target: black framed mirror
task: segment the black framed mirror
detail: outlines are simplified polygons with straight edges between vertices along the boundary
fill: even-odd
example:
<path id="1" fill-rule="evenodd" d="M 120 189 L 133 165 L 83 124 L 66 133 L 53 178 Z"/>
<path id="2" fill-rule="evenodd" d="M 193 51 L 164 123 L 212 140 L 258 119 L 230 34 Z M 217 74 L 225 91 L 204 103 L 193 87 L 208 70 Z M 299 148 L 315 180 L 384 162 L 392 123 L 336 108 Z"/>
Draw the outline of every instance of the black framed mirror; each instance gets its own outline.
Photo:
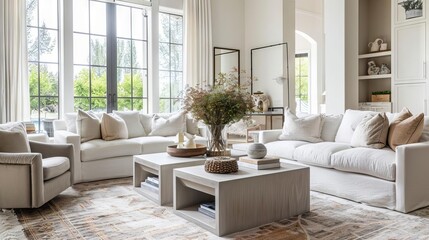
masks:
<path id="1" fill-rule="evenodd" d="M 213 50 L 213 85 L 214 85 L 219 74 L 220 73 L 228 73 L 232 71 L 236 68 L 237 69 L 237 73 L 238 85 L 240 82 L 240 50 L 238 49 L 227 48 L 221 47 L 214 47 Z"/>
<path id="2" fill-rule="evenodd" d="M 287 84 L 287 105 L 291 104 L 289 90 L 290 90 L 289 81 L 288 45 L 285 41 L 284 43 L 274 44 L 251 49 L 251 79 L 254 79 L 251 84 L 251 94 L 259 94 L 263 93 L 268 96 L 269 96 L 272 106 L 276 107 L 283 106 L 283 96 L 284 94 L 282 84 Z"/>

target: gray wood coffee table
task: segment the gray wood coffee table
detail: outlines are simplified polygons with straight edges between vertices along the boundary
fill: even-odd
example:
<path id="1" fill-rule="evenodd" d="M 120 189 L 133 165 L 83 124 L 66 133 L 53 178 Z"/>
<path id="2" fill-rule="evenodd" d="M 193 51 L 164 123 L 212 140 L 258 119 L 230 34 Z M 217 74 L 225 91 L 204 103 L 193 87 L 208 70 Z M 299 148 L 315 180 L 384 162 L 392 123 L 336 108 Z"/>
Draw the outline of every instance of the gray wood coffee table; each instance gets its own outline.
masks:
<path id="1" fill-rule="evenodd" d="M 221 236 L 251 228 L 304 213 L 310 210 L 310 176 L 308 167 L 291 164 L 282 163 L 282 168 L 263 170 L 257 170 L 241 167 L 237 173 L 227 174 L 214 174 L 205 172 L 204 166 L 198 166 L 176 169 L 174 171 L 174 213 L 192 222 L 217 235 Z M 215 219 L 198 212 L 198 207 L 205 202 L 215 202 Z"/>
<path id="2" fill-rule="evenodd" d="M 173 201 L 173 169 L 176 168 L 200 165 L 204 164 L 205 160 L 203 156 L 187 158 L 172 157 L 166 153 L 157 153 L 153 154 L 136 155 L 133 159 L 133 183 L 136 191 L 142 195 L 161 205 L 171 204 Z M 157 192 L 149 191 L 140 187 L 141 183 L 148 177 L 159 177 L 159 191 Z"/>

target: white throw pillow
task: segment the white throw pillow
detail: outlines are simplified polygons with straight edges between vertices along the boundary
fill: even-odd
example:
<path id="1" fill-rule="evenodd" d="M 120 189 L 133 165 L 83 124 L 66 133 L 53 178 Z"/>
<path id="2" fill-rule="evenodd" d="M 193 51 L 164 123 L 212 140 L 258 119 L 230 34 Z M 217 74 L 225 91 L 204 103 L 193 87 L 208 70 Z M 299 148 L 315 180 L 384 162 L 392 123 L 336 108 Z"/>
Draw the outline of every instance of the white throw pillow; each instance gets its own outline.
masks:
<path id="1" fill-rule="evenodd" d="M 146 134 L 150 133 L 152 129 L 152 119 L 154 115 L 152 114 L 146 114 L 139 112 L 140 121 L 144 129 Z"/>
<path id="2" fill-rule="evenodd" d="M 137 137 L 146 136 L 146 133 L 144 128 L 140 121 L 140 116 L 139 112 L 135 111 L 113 111 L 113 113 L 121 118 L 125 121 L 128 131 L 128 138 L 133 138 Z"/>
<path id="3" fill-rule="evenodd" d="M 123 119 L 118 116 L 114 114 L 109 114 L 103 113 L 101 121 L 101 131 L 102 139 L 107 141 L 119 139 L 127 139 L 128 137 L 128 132 L 126 123 Z"/>
<path id="4" fill-rule="evenodd" d="M 342 114 L 334 115 L 326 115 L 322 114 L 322 129 L 321 136 L 322 140 L 326 141 L 333 142 L 335 141 L 335 137 L 336 135 L 342 120 L 343 116 Z"/>
<path id="5" fill-rule="evenodd" d="M 190 114 L 187 114 L 186 117 L 186 132 L 193 135 L 200 135 L 199 130 L 198 124 L 199 125 L 198 121 L 193 118 Z"/>
<path id="6" fill-rule="evenodd" d="M 77 132 L 81 137 L 81 141 L 82 143 L 93 139 L 100 139 L 101 137 L 100 125 L 100 121 L 96 115 L 91 111 L 86 112 L 79 110 L 78 109 L 77 116 Z"/>
<path id="7" fill-rule="evenodd" d="M 152 136 L 172 136 L 176 135 L 180 131 L 184 132 L 186 123 L 186 117 L 184 112 L 180 112 L 178 113 L 173 115 L 167 119 L 161 117 L 156 114 L 153 116 L 152 123 L 152 130 L 149 135 Z"/>
<path id="8" fill-rule="evenodd" d="M 31 152 L 31 151 L 27 135 L 26 130 L 25 124 L 20 122 L 10 122 L 12 123 L 0 124 L 0 152 L 11 152 L 15 153 L 22 152 Z"/>
<path id="9" fill-rule="evenodd" d="M 313 142 L 322 142 L 321 135 L 322 119 L 321 115 L 310 115 L 302 118 L 298 118 L 295 114 L 291 113 L 288 109 L 285 114 L 285 120 L 283 129 L 282 133 L 279 137 L 280 140 L 295 140 Z"/>
<path id="10" fill-rule="evenodd" d="M 76 121 L 77 119 L 77 113 L 66 113 L 65 115 L 65 119 L 67 130 L 68 132 L 77 133 Z"/>
<path id="11" fill-rule="evenodd" d="M 366 147 L 380 149 L 385 147 L 387 142 L 387 138 L 389 127 L 389 122 L 388 118 L 385 113 L 379 113 L 375 115 L 369 114 L 363 118 L 356 128 L 353 134 L 351 141 L 351 145 L 354 147 Z"/>
<path id="12" fill-rule="evenodd" d="M 374 116 L 378 113 L 370 111 L 365 111 L 353 110 L 347 109 L 343 117 L 335 138 L 335 142 L 345 143 L 350 144 L 351 142 L 352 137 L 355 130 L 358 125 L 366 115 L 371 114 Z"/>

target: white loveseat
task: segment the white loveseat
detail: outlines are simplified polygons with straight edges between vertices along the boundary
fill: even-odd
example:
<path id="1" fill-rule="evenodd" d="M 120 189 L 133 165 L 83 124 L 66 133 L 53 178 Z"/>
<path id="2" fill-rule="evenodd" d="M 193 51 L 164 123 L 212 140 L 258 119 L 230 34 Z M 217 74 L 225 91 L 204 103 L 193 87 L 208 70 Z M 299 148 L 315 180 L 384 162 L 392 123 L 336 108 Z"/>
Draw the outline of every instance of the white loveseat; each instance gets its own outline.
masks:
<path id="1" fill-rule="evenodd" d="M 423 133 L 418 143 L 397 146 L 396 152 L 388 147 L 381 149 L 375 149 L 359 147 L 353 148 L 350 143 L 354 130 L 364 116 L 371 112 L 347 110 L 344 115 L 326 117 L 323 124 L 321 138 L 325 141 L 318 143 L 312 143 L 301 141 L 286 141 L 278 140 L 283 130 L 274 130 L 258 131 L 258 141 L 265 144 L 268 154 L 280 157 L 283 161 L 310 166 L 311 180 L 311 190 L 333 195 L 374 206 L 383 207 L 406 213 L 429 205 L 429 119 L 425 116 Z M 236 150 L 246 151 L 249 144 L 236 144 L 232 147 Z M 393 115 L 390 115 L 388 120 L 392 121 Z"/>
<path id="2" fill-rule="evenodd" d="M 135 155 L 165 152 L 167 146 L 175 144 L 176 140 L 176 136 L 147 136 L 151 130 L 151 121 L 146 121 L 142 124 L 146 132 L 146 136 L 133 137 L 133 138 L 108 141 L 101 139 L 96 139 L 84 142 L 81 142 L 81 136 L 74 132 L 70 131 L 70 121 L 62 120 L 54 120 L 54 138 L 56 143 L 70 143 L 74 145 L 74 160 L 73 171 L 75 183 L 92 181 L 132 176 L 133 168 L 133 156 Z M 206 138 L 196 135 L 195 142 L 201 144 L 207 144 Z M 187 118 L 185 124 L 189 130 L 190 125 L 197 123 L 190 121 L 191 119 Z M 145 114 L 141 114 L 141 119 L 147 118 L 152 115 Z M 168 118 L 171 114 L 157 114 L 164 118 Z M 203 128 L 195 127 L 201 135 Z M 128 131 L 133 131 L 133 129 L 128 129 Z"/>

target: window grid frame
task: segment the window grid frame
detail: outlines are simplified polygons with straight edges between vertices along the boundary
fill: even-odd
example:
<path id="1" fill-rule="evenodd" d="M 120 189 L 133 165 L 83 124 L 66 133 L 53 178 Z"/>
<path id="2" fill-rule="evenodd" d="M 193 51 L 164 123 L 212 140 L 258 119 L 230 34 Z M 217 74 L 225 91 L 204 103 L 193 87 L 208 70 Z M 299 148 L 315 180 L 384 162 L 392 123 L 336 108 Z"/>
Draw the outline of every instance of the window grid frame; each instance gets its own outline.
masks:
<path id="1" fill-rule="evenodd" d="M 298 95 L 295 97 L 299 97 L 297 98 L 302 99 L 302 96 L 304 96 L 302 93 L 301 84 L 302 78 L 307 78 L 308 84 L 310 86 L 309 71 L 307 71 L 307 74 L 302 74 L 301 63 L 302 65 L 302 59 L 306 58 L 308 61 L 310 60 L 309 55 L 308 53 L 299 53 L 294 55 L 296 60 L 298 59 L 299 63 L 298 65 L 299 67 L 298 73 L 295 74 L 295 81 L 298 80 L 299 84 L 298 83 L 299 88 Z M 302 112 L 302 104 L 299 104 L 299 111 Z M 309 94 L 307 93 L 308 100 L 307 101 L 309 104 Z M 308 65 L 309 67 L 309 64 Z M 309 87 L 308 88 L 309 90 Z M 310 108 L 310 105 L 309 106 Z"/>
<path id="2" fill-rule="evenodd" d="M 59 76 L 61 75 L 60 62 L 61 57 L 60 54 L 61 45 L 60 32 L 60 13 L 59 15 L 60 7 L 59 0 L 56 0 L 57 6 L 56 10 L 56 14 L 57 28 L 52 28 L 44 27 L 40 26 L 40 0 L 36 0 L 37 2 L 37 26 L 29 25 L 26 24 L 26 28 L 27 32 L 29 27 L 37 30 L 37 61 L 31 60 L 32 61 L 27 60 L 27 66 L 31 64 L 37 65 L 37 95 L 33 95 L 29 94 L 30 102 L 30 120 L 31 118 L 31 98 L 37 98 L 38 111 L 37 118 L 37 127 L 38 131 L 42 131 L 41 126 L 42 119 L 41 116 L 41 98 L 52 98 L 57 99 L 57 115 L 56 119 L 59 119 L 60 114 L 61 110 L 60 97 L 60 81 Z M 40 29 L 51 31 L 55 31 L 57 39 L 57 62 L 52 62 L 40 61 Z M 56 96 L 48 95 L 41 95 L 41 85 L 40 76 L 41 64 L 53 64 L 57 65 L 57 76 L 56 80 L 57 84 L 57 92 Z M 25 18 L 27 22 L 27 14 Z M 28 38 L 27 34 L 26 36 L 27 40 Z"/>
<path id="3" fill-rule="evenodd" d="M 148 37 L 148 17 L 147 12 L 144 8 L 140 8 L 129 6 L 117 4 L 119 6 L 125 7 L 129 8 L 130 13 L 129 17 L 130 17 L 130 38 L 124 37 L 118 37 L 116 34 L 116 49 L 117 47 L 117 40 L 125 40 L 130 41 L 131 49 L 133 48 L 133 41 L 139 41 L 143 42 L 143 43 L 146 48 L 145 61 L 146 59 L 146 68 L 142 67 L 143 68 L 134 67 L 133 58 L 133 53 L 134 52 L 130 51 L 131 57 L 130 67 L 118 66 L 117 61 L 115 67 L 118 71 L 118 69 L 129 70 L 131 75 L 131 97 L 120 97 L 116 93 L 116 103 L 119 100 L 130 100 L 131 104 L 131 111 L 135 110 L 134 105 L 134 100 L 142 100 L 143 105 L 143 109 L 137 109 L 140 111 L 145 110 L 144 105 L 146 99 L 147 104 L 149 104 L 149 95 L 148 86 L 149 80 L 148 82 L 149 76 L 149 58 L 148 54 L 149 50 Z M 143 39 L 139 39 L 133 38 L 133 9 L 139 9 L 144 11 L 143 20 L 145 30 L 143 34 Z M 134 97 L 134 70 L 145 71 L 147 75 L 141 80 L 145 82 L 143 84 L 144 88 L 143 97 Z M 119 109 L 117 104 L 115 109 Z M 117 75 L 115 78 L 118 83 Z M 148 106 L 146 106 L 147 111 Z"/>
<path id="4" fill-rule="evenodd" d="M 172 84 L 173 82 L 172 77 L 172 73 L 181 73 L 182 75 L 182 84 L 183 86 L 183 35 L 184 33 L 183 28 L 184 20 L 183 15 L 176 14 L 163 11 L 159 11 L 159 15 L 163 14 L 168 15 L 169 22 L 168 27 L 168 42 L 163 41 L 159 41 L 160 45 L 163 44 L 168 44 L 168 69 L 163 69 L 159 68 L 159 72 L 168 72 L 169 84 L 169 97 L 159 97 L 160 100 L 168 100 L 169 104 L 168 109 L 164 109 L 171 113 L 173 110 L 174 105 L 175 101 L 177 101 L 181 99 L 180 97 L 173 97 L 172 94 Z M 172 31 L 171 20 L 172 16 L 178 17 L 181 19 L 182 25 L 182 43 L 177 43 L 172 41 Z M 182 70 L 173 70 L 172 67 L 172 45 L 178 46 L 182 46 L 182 53 L 181 51 L 182 59 Z"/>

